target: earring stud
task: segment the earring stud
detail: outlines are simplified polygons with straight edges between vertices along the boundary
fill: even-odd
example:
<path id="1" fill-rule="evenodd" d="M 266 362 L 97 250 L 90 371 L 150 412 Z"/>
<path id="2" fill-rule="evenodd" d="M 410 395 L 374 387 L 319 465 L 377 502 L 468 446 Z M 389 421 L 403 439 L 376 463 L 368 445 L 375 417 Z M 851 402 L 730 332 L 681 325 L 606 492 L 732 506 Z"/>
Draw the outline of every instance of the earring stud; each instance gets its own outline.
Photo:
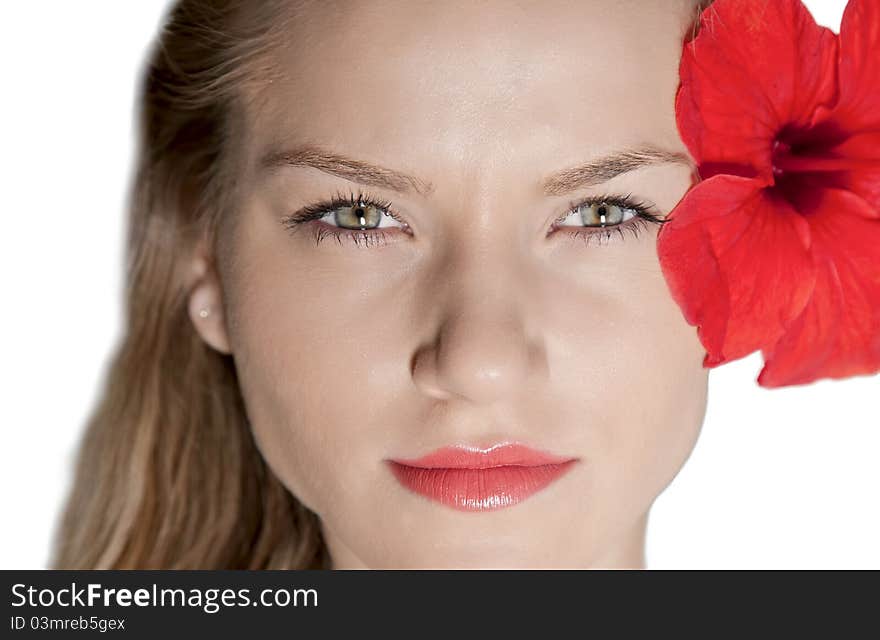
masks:
<path id="1" fill-rule="evenodd" d="M 199 311 L 199 316 L 202 318 L 206 318 L 208 317 L 210 312 L 207 308 L 204 308 Z"/>

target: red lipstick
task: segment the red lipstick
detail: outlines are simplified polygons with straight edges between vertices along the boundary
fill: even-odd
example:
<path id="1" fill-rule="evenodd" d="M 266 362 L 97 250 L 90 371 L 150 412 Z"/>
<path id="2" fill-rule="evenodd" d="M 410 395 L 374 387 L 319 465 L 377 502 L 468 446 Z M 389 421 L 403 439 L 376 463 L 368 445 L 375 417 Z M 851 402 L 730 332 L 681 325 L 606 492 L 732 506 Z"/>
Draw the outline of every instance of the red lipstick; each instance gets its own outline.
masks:
<path id="1" fill-rule="evenodd" d="M 559 478 L 573 466 L 577 459 L 557 456 L 517 444 L 503 444 L 484 449 L 462 446 L 444 447 L 417 459 L 396 459 L 388 460 L 392 473 L 405 488 L 450 507 L 464 511 L 481 511 L 505 508 L 521 502 Z"/>

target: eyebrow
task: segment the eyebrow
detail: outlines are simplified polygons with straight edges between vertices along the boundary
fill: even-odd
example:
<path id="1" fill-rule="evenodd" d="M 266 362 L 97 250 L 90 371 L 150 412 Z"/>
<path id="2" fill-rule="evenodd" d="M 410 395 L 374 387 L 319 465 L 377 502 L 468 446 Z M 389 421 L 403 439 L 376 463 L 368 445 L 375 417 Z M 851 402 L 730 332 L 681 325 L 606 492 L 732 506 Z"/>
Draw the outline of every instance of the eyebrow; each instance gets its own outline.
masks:
<path id="1" fill-rule="evenodd" d="M 670 163 L 681 164 L 692 167 L 693 163 L 686 154 L 650 146 L 643 146 L 638 148 L 616 152 L 559 172 L 547 178 L 543 186 L 545 195 L 563 195 L 580 188 L 601 184 L 615 177 L 647 166 Z"/>
<path id="2" fill-rule="evenodd" d="M 274 170 L 284 166 L 297 166 L 312 167 L 327 173 L 361 184 L 385 188 L 400 193 L 409 193 L 413 191 L 424 196 L 429 195 L 435 187 L 431 183 L 401 172 L 331 152 L 315 145 L 304 145 L 293 150 L 271 151 L 262 157 L 260 165 L 263 169 Z"/>
<path id="3" fill-rule="evenodd" d="M 432 183 L 402 172 L 345 156 L 310 144 L 290 150 L 270 151 L 261 157 L 260 168 L 272 171 L 285 166 L 311 167 L 356 183 L 384 188 L 401 193 L 415 192 L 426 197 L 435 189 Z M 650 165 L 673 163 L 693 166 L 687 154 L 661 149 L 650 145 L 616 152 L 558 172 L 543 180 L 543 194 L 550 196 L 563 195 L 581 188 L 604 183 L 619 175 Z"/>

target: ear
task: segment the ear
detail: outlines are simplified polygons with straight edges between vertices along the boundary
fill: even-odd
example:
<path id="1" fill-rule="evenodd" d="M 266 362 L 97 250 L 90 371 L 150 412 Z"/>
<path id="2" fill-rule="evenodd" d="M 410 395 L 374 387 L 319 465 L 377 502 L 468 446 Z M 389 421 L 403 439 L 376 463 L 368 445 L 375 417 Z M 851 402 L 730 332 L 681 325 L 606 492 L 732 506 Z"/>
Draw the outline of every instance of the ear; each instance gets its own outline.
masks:
<path id="1" fill-rule="evenodd" d="M 188 301 L 188 313 L 195 328 L 201 337 L 210 347 L 224 354 L 231 353 L 223 304 L 222 291 L 219 278 L 213 261 L 208 258 L 204 250 L 200 248 L 195 252 L 191 266 L 191 276 Z"/>

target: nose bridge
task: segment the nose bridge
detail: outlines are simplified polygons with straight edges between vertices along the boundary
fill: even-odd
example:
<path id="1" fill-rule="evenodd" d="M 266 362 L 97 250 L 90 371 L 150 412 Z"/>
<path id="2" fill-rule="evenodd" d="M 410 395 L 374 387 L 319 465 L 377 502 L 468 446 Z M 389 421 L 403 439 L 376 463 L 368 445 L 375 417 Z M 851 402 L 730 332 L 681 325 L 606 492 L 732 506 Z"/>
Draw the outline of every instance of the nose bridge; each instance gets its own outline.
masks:
<path id="1" fill-rule="evenodd" d="M 429 343 L 421 348 L 414 359 L 413 378 L 426 393 L 439 398 L 459 397 L 475 403 L 490 403 L 518 393 L 539 362 L 540 352 L 530 332 L 528 292 L 522 273 L 523 258 L 509 239 L 491 238 L 493 229 L 472 228 L 467 238 L 456 238 L 439 262 L 436 272 L 437 282 L 432 299 L 434 330 Z"/>

